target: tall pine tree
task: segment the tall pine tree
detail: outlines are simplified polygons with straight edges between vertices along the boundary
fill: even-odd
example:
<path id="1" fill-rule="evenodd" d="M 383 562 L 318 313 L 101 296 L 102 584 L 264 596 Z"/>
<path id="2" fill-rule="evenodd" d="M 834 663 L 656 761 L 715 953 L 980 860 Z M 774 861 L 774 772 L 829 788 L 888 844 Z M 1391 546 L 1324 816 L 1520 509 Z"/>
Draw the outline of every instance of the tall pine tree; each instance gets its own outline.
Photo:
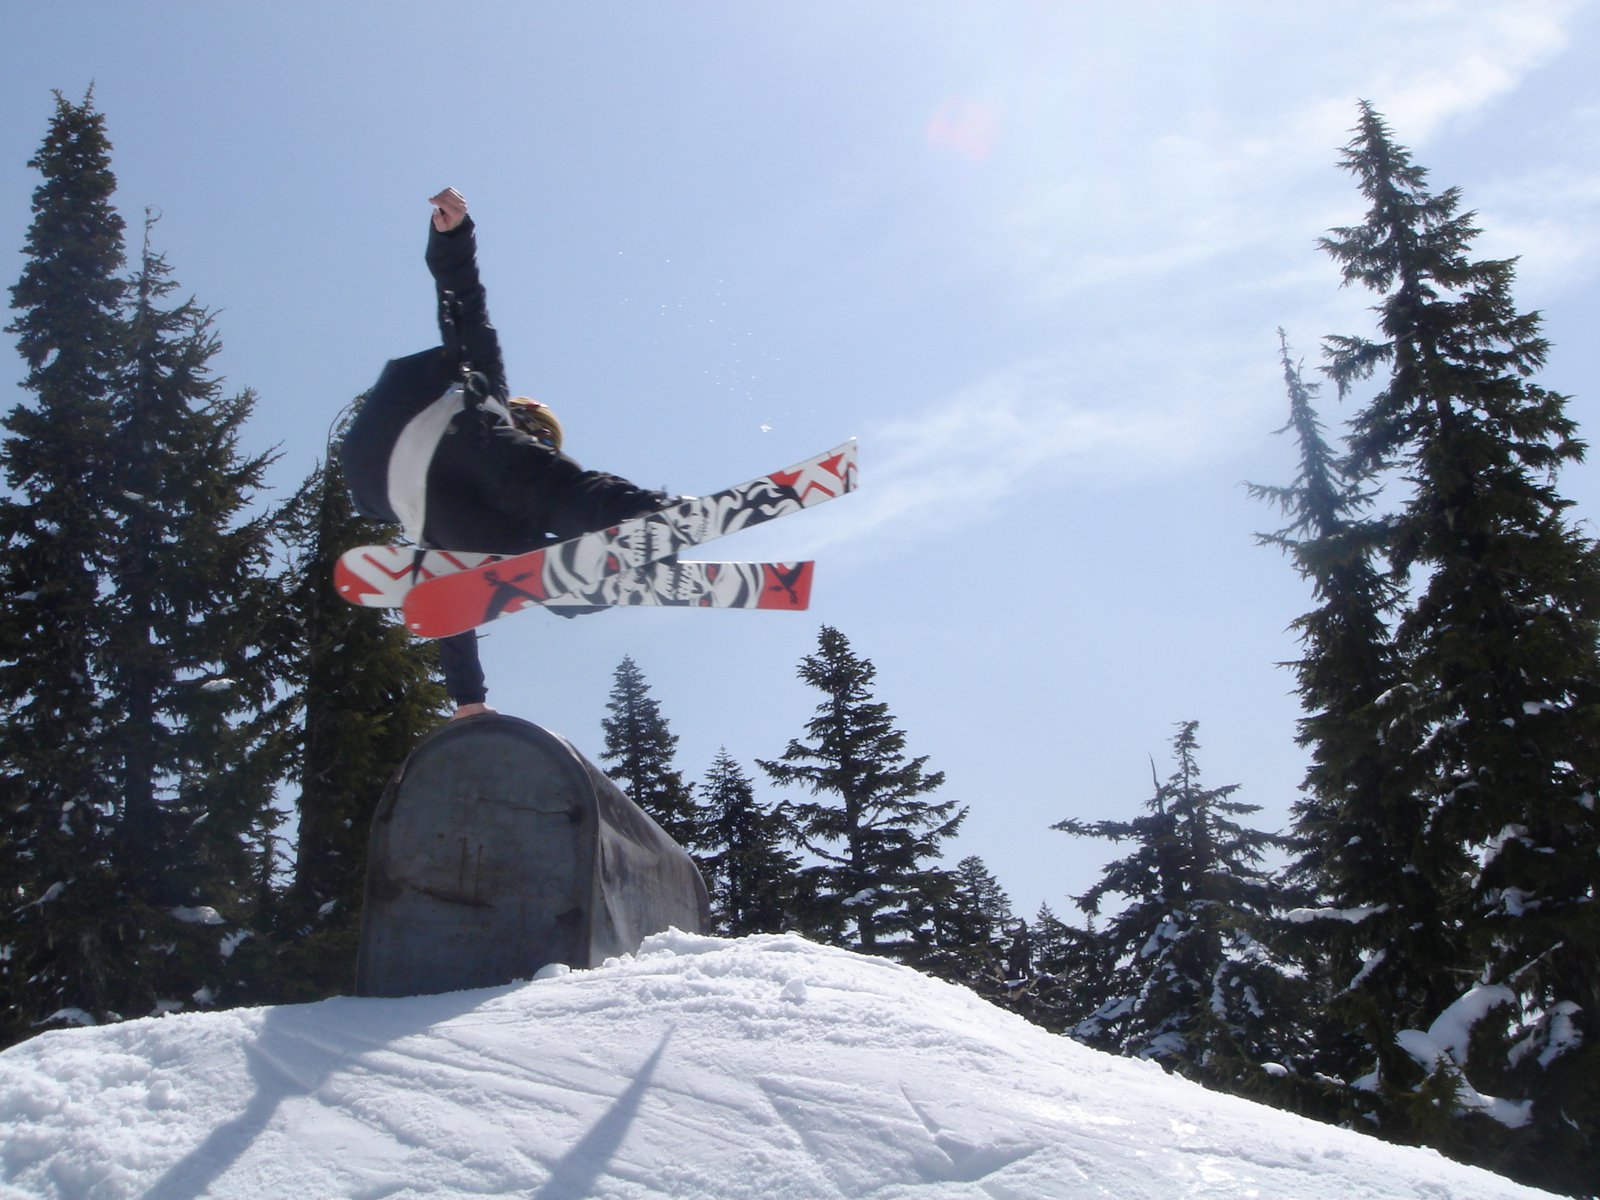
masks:
<path id="1" fill-rule="evenodd" d="M 8 327 L 29 370 L 22 384 L 33 396 L 8 413 L 0 456 L 11 493 L 0 502 L 0 736 L 0 799 L 6 825 L 0 856 L 0 911 L 4 997 L 0 1038 L 9 1043 L 51 1022 L 104 1020 L 125 1004 L 111 976 L 139 933 L 124 914 L 112 860 L 118 824 L 116 782 L 105 757 L 115 718 L 96 669 L 104 622 L 99 579 L 111 556 L 113 399 L 123 349 L 124 223 L 111 204 L 116 185 L 104 121 L 89 97 L 74 105 L 58 94 L 49 132 L 29 165 L 40 173 L 21 278 L 11 289 L 15 317 Z"/>
<path id="2" fill-rule="evenodd" d="M 55 117 L 34 165 L 45 180 L 35 194 L 27 264 L 13 294 L 16 332 L 34 399 L 9 414 L 3 456 L 11 495 L 0 503 L 0 585 L 7 599 L 0 625 L 0 788 L 7 820 L 0 870 L 5 896 L 5 1038 L 60 1021 L 102 1021 L 218 999 L 241 974 L 229 956 L 248 932 L 271 885 L 272 792 L 281 754 L 272 592 L 266 583 L 268 523 L 245 515 L 266 460 L 239 454 L 238 437 L 252 398 L 225 399 L 208 365 L 219 348 L 207 315 L 191 302 L 168 306 L 174 286 L 148 238 L 133 280 L 121 279 L 123 223 L 113 210 L 109 142 L 90 98 L 74 106 L 58 96 Z"/>
<path id="3" fill-rule="evenodd" d="M 625 657 L 616 670 L 607 708 L 610 715 L 601 722 L 605 736 L 601 757 L 611 778 L 619 782 L 630 799 L 657 822 L 670 837 L 686 850 L 698 844 L 702 834 L 692 788 L 672 764 L 678 740 L 654 699 L 643 674 L 631 657 Z"/>
<path id="4" fill-rule="evenodd" d="M 1493 1157 L 1532 1180 L 1595 1190 L 1600 1184 L 1591 1149 L 1600 1132 L 1600 914 L 1595 885 L 1600 833 L 1595 797 L 1600 778 L 1600 555 L 1571 522 L 1554 483 L 1560 467 L 1581 461 L 1585 451 L 1563 397 L 1533 382 L 1549 351 L 1537 313 L 1517 311 L 1511 293 L 1515 263 L 1469 256 L 1478 230 L 1455 188 L 1437 193 L 1380 116 L 1366 104 L 1343 160 L 1370 206 L 1363 224 L 1334 230 L 1322 242 L 1348 281 L 1378 293 L 1378 335 L 1330 337 L 1328 369 L 1344 395 L 1381 371 L 1377 389 L 1352 422 L 1352 450 L 1357 469 L 1400 476 L 1404 498 L 1387 522 L 1386 554 L 1395 577 L 1413 590 L 1395 631 L 1406 678 L 1391 700 L 1391 726 L 1406 736 L 1392 763 L 1426 811 L 1416 866 L 1427 879 L 1450 880 L 1448 923 L 1461 950 L 1452 963 L 1418 963 L 1412 989 L 1431 998 L 1426 1018 L 1459 1017 L 1470 987 L 1474 1011 L 1494 1013 L 1442 1054 L 1416 1050 L 1424 1038 L 1406 1038 L 1419 1064 L 1446 1090 L 1471 1100 L 1463 1082 L 1512 1103 L 1520 1133 L 1469 1119 L 1458 1123 L 1452 1152 Z"/>
<path id="5" fill-rule="evenodd" d="M 1286 552 L 1319 604 L 1295 622 L 1303 652 L 1293 664 L 1303 710 L 1298 741 L 1312 758 L 1293 814 L 1297 855 L 1286 877 L 1304 895 L 1297 912 L 1299 952 L 1316 987 L 1312 1010 L 1305 1024 L 1314 1052 L 1311 1110 L 1341 1120 L 1367 1119 L 1391 1080 L 1415 1082 L 1416 1069 L 1397 1041 L 1399 1031 L 1427 1021 L 1451 996 L 1451 971 L 1461 952 L 1446 905 L 1466 870 L 1462 858 L 1425 845 L 1429 809 L 1407 774 L 1404 747 L 1412 742 L 1403 659 L 1392 634 L 1403 593 L 1382 559 L 1389 522 L 1371 514 L 1378 482 L 1328 443 L 1314 407 L 1317 386 L 1306 381 L 1284 342 L 1280 351 L 1291 411 L 1285 430 L 1297 438 L 1301 469 L 1290 487 L 1253 487 L 1253 495 L 1279 505 L 1292 523 L 1258 540 Z M 1323 1085 L 1334 1078 L 1350 1086 L 1330 1091 Z"/>
<path id="6" fill-rule="evenodd" d="M 807 929 L 837 944 L 918 964 L 931 954 L 934 915 L 954 893 L 954 876 L 937 865 L 942 843 L 956 832 L 967 814 L 952 801 L 935 803 L 924 798 L 943 784 L 943 773 L 926 771 L 927 757 L 906 758 L 906 735 L 896 727 L 886 704 L 872 698 L 876 667 L 856 653 L 838 629 L 822 628 L 817 652 L 801 660 L 799 677 L 824 695 L 806 730 L 809 740 L 792 739 L 780 760 L 758 763 L 778 785 L 800 785 L 819 799 L 792 803 L 790 808 L 806 849 L 819 861 L 801 871 Z"/>
<path id="7" fill-rule="evenodd" d="M 269 578 L 272 526 L 267 513 L 249 513 L 270 459 L 240 452 L 241 431 L 255 404 L 251 392 L 226 397 L 209 364 L 220 348 L 209 314 L 190 301 L 167 305 L 175 286 L 165 261 L 150 245 L 155 220 L 149 217 L 129 315 L 126 359 L 113 409 L 115 432 L 113 555 L 103 581 L 109 589 L 101 670 L 118 720 L 108 748 L 120 795 L 119 874 L 131 902 L 149 906 L 141 918 L 146 948 L 121 970 L 128 987 L 142 966 L 152 1002 L 188 998 L 199 979 L 211 998 L 225 999 L 240 970 L 225 960 L 270 899 L 275 859 L 275 791 L 287 745 L 286 702 L 278 690 L 286 645 L 277 590 Z"/>

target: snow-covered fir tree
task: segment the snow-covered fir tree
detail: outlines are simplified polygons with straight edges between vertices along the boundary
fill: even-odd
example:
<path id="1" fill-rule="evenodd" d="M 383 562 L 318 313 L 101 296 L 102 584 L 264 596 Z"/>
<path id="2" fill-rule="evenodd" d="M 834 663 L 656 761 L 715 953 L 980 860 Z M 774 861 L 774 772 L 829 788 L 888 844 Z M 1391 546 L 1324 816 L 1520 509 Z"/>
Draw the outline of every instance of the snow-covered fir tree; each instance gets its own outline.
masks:
<path id="1" fill-rule="evenodd" d="M 616 669 L 607 708 L 610 715 L 601 721 L 605 737 L 601 758 L 607 765 L 607 774 L 621 786 L 630 799 L 661 826 L 682 848 L 691 848 L 700 840 L 699 816 L 692 787 L 673 764 L 678 739 L 653 696 L 643 673 L 631 657 L 625 657 Z"/>
<path id="2" fill-rule="evenodd" d="M 886 704 L 873 698 L 876 666 L 855 653 L 846 637 L 834 627 L 821 629 L 817 651 L 801 660 L 799 677 L 824 695 L 806 729 L 807 740 L 792 739 L 780 760 L 757 762 L 778 785 L 800 785 L 818 799 L 788 805 L 804 846 L 817 861 L 800 872 L 805 928 L 832 942 L 868 953 L 887 954 L 915 964 L 932 952 L 934 914 L 947 904 L 954 888 L 953 874 L 937 865 L 943 842 L 957 831 L 967 812 L 953 801 L 935 803 L 925 798 L 943 784 L 943 773 L 926 771 L 927 757 L 906 758 L 906 734 L 897 728 Z"/>
<path id="3" fill-rule="evenodd" d="M 1132 853 L 1108 865 L 1099 881 L 1076 902 L 1093 915 L 1108 894 L 1126 897 L 1126 907 L 1108 919 L 1101 935 L 1116 966 L 1102 983 L 1098 1007 L 1072 1031 L 1084 1041 L 1125 1054 L 1154 1060 L 1181 1074 L 1230 1087 L 1249 1086 L 1247 1077 L 1261 1063 L 1278 1062 L 1299 1048 L 1284 1044 L 1280 1019 L 1295 988 L 1293 969 L 1272 948 L 1276 888 L 1263 859 L 1285 839 L 1238 824 L 1234 819 L 1260 810 L 1231 798 L 1239 786 L 1203 787 L 1198 762 L 1197 722 L 1184 722 L 1173 740 L 1175 768 L 1168 780 L 1157 784 L 1146 814 L 1129 821 L 1067 819 L 1052 827 L 1076 836 L 1136 843 Z"/>
<path id="4" fill-rule="evenodd" d="M 785 847 L 792 841 L 792 831 L 780 807 L 757 802 L 751 780 L 725 747 L 720 749 L 701 787 L 701 836 L 697 848 L 708 886 L 713 920 L 718 931 L 729 936 L 779 932 L 791 926 L 793 905 L 793 876 L 800 860 Z"/>
<path id="5" fill-rule="evenodd" d="M 1600 859 L 1600 623 L 1600 555 L 1567 514 L 1555 477 L 1585 454 L 1564 397 L 1534 382 L 1549 352 L 1537 313 L 1517 310 L 1512 295 L 1515 261 L 1471 258 L 1478 231 L 1456 188 L 1437 193 L 1378 113 L 1365 103 L 1343 161 L 1370 207 L 1362 224 L 1332 231 L 1323 244 L 1347 280 L 1379 295 L 1377 335 L 1330 337 L 1328 371 L 1346 397 L 1375 377 L 1376 389 L 1352 419 L 1351 448 L 1357 469 L 1382 475 L 1400 497 L 1387 522 L 1385 549 L 1391 571 L 1411 589 L 1394 631 L 1405 677 L 1386 697 L 1390 761 L 1425 811 L 1415 867 L 1442 888 L 1455 958 L 1411 964 L 1411 985 L 1431 1006 L 1401 1038 L 1427 1081 L 1423 1098 L 1448 1092 L 1462 1115 L 1444 1148 L 1506 1165 L 1531 1181 L 1600 1190 L 1592 1147 L 1600 1137 L 1600 1095 L 1587 1083 L 1600 1074 L 1600 910 L 1595 865 Z M 1502 1123 L 1469 1119 L 1487 1111 Z"/>

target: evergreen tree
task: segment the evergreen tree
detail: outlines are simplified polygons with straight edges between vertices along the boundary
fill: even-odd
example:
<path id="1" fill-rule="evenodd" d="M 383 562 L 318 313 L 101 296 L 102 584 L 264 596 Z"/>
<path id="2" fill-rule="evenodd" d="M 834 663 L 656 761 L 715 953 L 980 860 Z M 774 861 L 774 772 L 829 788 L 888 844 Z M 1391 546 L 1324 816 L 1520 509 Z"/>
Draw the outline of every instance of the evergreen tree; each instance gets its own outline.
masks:
<path id="1" fill-rule="evenodd" d="M 1021 928 L 1024 943 L 1021 954 L 1014 948 L 1008 971 L 1013 982 L 1008 1005 L 1027 1019 L 1055 1033 L 1065 1033 L 1077 1027 L 1097 1009 L 1108 991 L 1116 960 L 1109 941 L 1094 929 L 1092 916 L 1086 930 L 1063 923 L 1048 904 L 1041 904 L 1032 924 Z"/>
<path id="2" fill-rule="evenodd" d="M 931 973 L 952 982 L 960 983 L 999 1003 L 1009 1000 L 1011 979 L 1020 979 L 1020 973 L 1012 973 L 1014 943 L 1020 932 L 1013 916 L 1009 897 L 979 856 L 969 855 L 959 861 L 953 874 L 949 900 L 934 913 L 934 949 L 924 964 Z"/>
<path id="3" fill-rule="evenodd" d="M 732 936 L 778 932 L 788 927 L 792 906 L 793 878 L 799 859 L 784 848 L 792 833 L 781 809 L 756 802 L 752 782 L 724 747 L 719 752 L 700 791 L 703 800 L 701 861 L 706 873 L 714 923 L 719 932 Z"/>
<path id="4" fill-rule="evenodd" d="M 9 414 L 3 456 L 11 496 L 0 502 L 0 583 L 7 600 L 0 622 L 0 789 L 7 820 L 0 879 L 6 897 L 4 1038 L 13 1039 L 51 1022 L 108 1020 L 218 999 L 241 972 L 228 956 L 245 937 L 271 884 L 272 787 L 280 762 L 271 590 L 264 585 L 268 522 L 244 517 L 267 460 L 238 454 L 238 433 L 252 406 L 249 394 L 226 400 L 208 366 L 218 347 L 208 316 L 191 302 L 165 307 L 174 286 L 148 239 L 133 280 L 121 279 L 123 223 L 110 205 L 115 186 L 102 116 L 61 97 L 35 166 L 41 173 L 23 276 L 12 290 L 18 339 L 34 400 Z"/>
<path id="5" fill-rule="evenodd" d="M 1173 740 L 1176 768 L 1148 802 L 1149 814 L 1129 822 L 1064 820 L 1053 827 L 1071 834 L 1137 843 L 1133 853 L 1109 865 L 1098 883 L 1076 901 L 1086 912 L 1097 913 L 1104 897 L 1115 892 L 1128 898 L 1127 908 L 1108 921 L 1104 936 L 1117 962 L 1097 1010 L 1073 1032 L 1092 1044 L 1155 1061 L 1188 1077 L 1243 1087 L 1254 1064 L 1281 1060 L 1290 1050 L 1278 1040 L 1273 1016 L 1292 987 L 1287 968 L 1269 948 L 1275 905 L 1271 875 L 1259 865 L 1267 850 L 1282 846 L 1284 839 L 1244 827 L 1231 819 L 1259 809 L 1231 799 L 1238 785 L 1209 789 L 1201 787 L 1195 722 L 1184 722 Z"/>
<path id="6" fill-rule="evenodd" d="M 652 695 L 642 672 L 629 656 L 617 667 L 607 708 L 610 715 L 601 722 L 606 737 L 600 758 L 610 765 L 608 774 L 621 785 L 630 799 L 658 823 L 673 840 L 686 849 L 695 846 L 700 840 L 699 818 L 691 785 L 687 784 L 672 763 L 678 741 Z"/>
<path id="7" fill-rule="evenodd" d="M 1313 405 L 1317 388 L 1306 382 L 1283 342 L 1281 357 L 1290 403 L 1288 430 L 1298 439 L 1301 470 L 1291 487 L 1252 487 L 1255 496 L 1276 503 L 1293 521 L 1285 528 L 1258 540 L 1286 551 L 1319 605 L 1295 622 L 1304 652 L 1293 666 L 1304 711 L 1297 741 L 1312 757 L 1294 820 L 1296 854 L 1286 878 L 1302 894 L 1296 948 L 1316 986 L 1314 1009 L 1306 1021 L 1307 1039 L 1316 1047 L 1309 1092 L 1299 1102 L 1320 1115 L 1343 1120 L 1365 1119 L 1382 1097 L 1376 1080 L 1412 1078 L 1416 1071 L 1396 1040 L 1399 1031 L 1425 1021 L 1453 994 L 1451 970 L 1461 955 L 1445 905 L 1464 875 L 1463 859 L 1424 845 L 1429 811 L 1407 774 L 1403 747 L 1415 738 L 1406 721 L 1404 662 L 1391 634 L 1402 592 L 1381 561 L 1389 523 L 1369 516 L 1377 483 L 1327 443 Z M 1361 1085 L 1333 1095 L 1324 1086 L 1329 1078 Z"/>
<path id="8" fill-rule="evenodd" d="M 22 384 L 33 396 L 7 414 L 0 456 L 11 493 L 0 502 L 0 722 L 0 801 L 7 826 L 0 852 L 0 977 L 4 982 L 0 1037 L 7 1044 L 51 1022 L 104 1020 L 124 1003 L 111 977 L 116 963 L 139 939 L 118 893 L 112 860 L 118 816 L 115 780 L 105 763 L 114 716 L 95 668 L 105 622 L 98 579 L 110 558 L 112 514 L 112 404 L 123 343 L 123 223 L 110 202 L 116 186 L 103 118 L 88 97 L 75 106 L 58 94 L 49 132 L 29 165 L 40 173 L 21 277 L 11 290 L 17 346 L 29 370 Z"/>
<path id="9" fill-rule="evenodd" d="M 952 801 L 936 804 L 922 798 L 943 785 L 943 772 L 926 772 L 927 757 L 905 758 L 906 735 L 895 727 L 887 705 L 872 698 L 876 667 L 854 653 L 847 639 L 837 629 L 823 627 L 817 652 L 802 659 L 798 675 L 825 697 L 805 729 L 811 741 L 791 740 L 781 759 L 759 764 L 778 785 L 802 784 L 813 796 L 834 798 L 791 804 L 793 819 L 806 848 L 819 862 L 801 871 L 802 891 L 809 904 L 802 918 L 809 931 L 837 944 L 918 963 L 931 953 L 933 918 L 954 892 L 953 876 L 936 865 L 942 842 L 955 833 L 967 813 Z"/>
<path id="10" fill-rule="evenodd" d="M 1412 988 L 1429 996 L 1432 1017 L 1460 1016 L 1470 981 L 1473 1011 L 1494 1013 L 1444 1055 L 1418 1050 L 1418 1036 L 1406 1040 L 1435 1086 L 1472 1101 L 1464 1082 L 1510 1102 L 1525 1125 L 1515 1136 L 1482 1120 L 1457 1122 L 1444 1149 L 1498 1162 L 1536 1182 L 1594 1190 L 1600 1185 L 1591 1150 L 1600 1129 L 1600 927 L 1593 866 L 1600 856 L 1600 817 L 1594 801 L 1600 769 L 1600 555 L 1568 520 L 1555 475 L 1585 454 L 1563 397 L 1532 381 L 1548 355 L 1537 313 L 1517 311 L 1511 293 L 1515 262 L 1469 257 L 1478 230 L 1455 188 L 1437 193 L 1376 112 L 1365 104 L 1343 160 L 1370 206 L 1363 224 L 1333 231 L 1322 243 L 1350 281 L 1378 293 L 1379 336 L 1329 338 L 1329 370 L 1344 395 L 1383 367 L 1378 390 L 1352 421 L 1352 452 L 1358 469 L 1402 475 L 1406 496 L 1387 524 L 1386 554 L 1397 579 L 1412 580 L 1413 594 L 1395 629 L 1406 678 L 1392 698 L 1392 722 L 1409 734 L 1396 764 L 1427 813 L 1417 868 L 1428 879 L 1456 878 L 1445 898 L 1461 952 L 1452 964 L 1420 963 Z"/>
<path id="11" fill-rule="evenodd" d="M 308 999 L 332 994 L 348 986 L 355 959 L 370 823 L 385 786 L 423 733 L 436 727 L 450 705 L 436 674 L 436 656 L 431 643 L 417 642 L 388 612 L 351 606 L 336 595 L 330 583 L 337 556 L 354 546 L 387 541 L 395 531 L 354 512 L 337 460 L 333 455 L 308 478 L 285 509 L 279 526 L 287 548 L 286 598 L 299 654 L 288 675 L 298 704 L 299 730 L 291 768 L 297 784 L 298 842 L 292 881 L 277 918 L 282 954 L 261 984 L 264 992 L 278 999 Z"/>
<path id="12" fill-rule="evenodd" d="M 270 457 L 241 455 L 238 438 L 255 402 L 250 392 L 226 398 L 208 365 L 220 348 L 209 314 L 190 301 L 163 307 L 175 287 L 164 259 L 152 249 L 150 217 L 129 316 L 126 357 L 113 410 L 115 429 L 113 554 L 103 580 L 108 590 L 100 671 L 117 720 L 107 748 L 119 795 L 118 873 L 131 903 L 144 906 L 140 929 L 148 948 L 120 968 L 125 987 L 148 989 L 151 1001 L 185 1000 L 199 980 L 213 999 L 224 999 L 237 965 L 224 961 L 270 898 L 274 862 L 275 784 L 282 771 L 286 723 L 278 688 L 284 648 L 277 592 L 268 578 L 272 527 L 266 515 L 246 516 Z M 197 912 L 210 928 L 194 928 Z"/>

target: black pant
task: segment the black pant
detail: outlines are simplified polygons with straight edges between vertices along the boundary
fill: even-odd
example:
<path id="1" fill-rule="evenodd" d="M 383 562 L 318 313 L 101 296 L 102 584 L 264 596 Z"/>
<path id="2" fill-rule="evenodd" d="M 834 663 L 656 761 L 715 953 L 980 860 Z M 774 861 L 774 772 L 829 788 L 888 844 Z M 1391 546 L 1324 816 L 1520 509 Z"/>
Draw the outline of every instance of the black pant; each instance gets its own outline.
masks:
<path id="1" fill-rule="evenodd" d="M 437 640 L 439 661 L 447 693 L 457 706 L 485 702 L 487 695 L 486 683 L 477 646 L 478 636 L 475 629 Z"/>

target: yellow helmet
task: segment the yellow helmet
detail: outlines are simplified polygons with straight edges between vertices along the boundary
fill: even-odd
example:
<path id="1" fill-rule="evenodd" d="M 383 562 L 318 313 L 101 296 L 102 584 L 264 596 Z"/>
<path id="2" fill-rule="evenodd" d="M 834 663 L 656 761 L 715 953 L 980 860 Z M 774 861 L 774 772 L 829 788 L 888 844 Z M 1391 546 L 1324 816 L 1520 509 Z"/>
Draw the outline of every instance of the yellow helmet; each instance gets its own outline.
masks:
<path id="1" fill-rule="evenodd" d="M 561 425 L 549 407 L 541 402 L 525 396 L 509 398 L 508 407 L 511 418 L 515 426 L 542 444 L 559 451 L 563 442 L 563 434 Z"/>

